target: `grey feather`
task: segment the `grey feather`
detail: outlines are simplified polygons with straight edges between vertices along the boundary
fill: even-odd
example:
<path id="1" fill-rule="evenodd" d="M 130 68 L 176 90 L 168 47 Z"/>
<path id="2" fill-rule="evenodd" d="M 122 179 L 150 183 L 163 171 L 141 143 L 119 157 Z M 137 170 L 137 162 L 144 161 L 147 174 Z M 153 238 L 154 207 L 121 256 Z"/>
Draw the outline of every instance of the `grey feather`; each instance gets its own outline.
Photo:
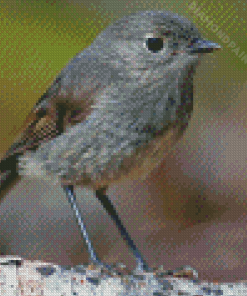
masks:
<path id="1" fill-rule="evenodd" d="M 157 12 L 140 12 L 127 16 L 108 27 L 98 35 L 92 44 L 74 57 L 71 61 L 59 74 L 59 88 L 53 87 L 58 100 L 63 100 L 67 98 L 74 101 L 91 100 L 91 112 L 84 121 L 68 128 L 64 133 L 49 142 L 42 145 L 34 152 L 28 152 L 19 159 L 19 174 L 34 177 L 52 178 L 58 181 L 60 177 L 69 180 L 84 178 L 92 180 L 100 179 L 102 174 L 106 171 L 111 174 L 119 170 L 124 160 L 134 154 L 140 146 L 144 146 L 167 128 L 168 124 L 179 120 L 185 124 L 189 119 L 193 104 L 192 89 L 192 77 L 188 74 L 193 71 L 199 60 L 199 54 L 192 54 L 188 47 L 189 39 L 200 38 L 200 34 L 193 24 L 188 20 L 170 12 L 155 11 Z M 164 41 L 163 49 L 155 53 L 148 49 L 146 41 L 150 36 L 163 37 Z M 54 91 L 50 91 L 45 103 L 51 99 Z M 185 87 L 187 91 L 181 87 L 188 77 Z"/>

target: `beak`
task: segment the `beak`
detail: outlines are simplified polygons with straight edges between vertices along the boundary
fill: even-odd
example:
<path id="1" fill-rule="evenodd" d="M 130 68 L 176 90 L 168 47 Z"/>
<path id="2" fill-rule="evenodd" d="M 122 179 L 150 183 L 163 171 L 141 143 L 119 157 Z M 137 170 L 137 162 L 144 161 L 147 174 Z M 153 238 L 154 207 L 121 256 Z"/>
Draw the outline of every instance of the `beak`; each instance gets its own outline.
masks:
<path id="1" fill-rule="evenodd" d="M 222 47 L 218 44 L 207 40 L 197 39 L 190 45 L 191 51 L 191 53 L 210 53 L 214 51 L 215 50 L 220 50 L 221 48 Z"/>

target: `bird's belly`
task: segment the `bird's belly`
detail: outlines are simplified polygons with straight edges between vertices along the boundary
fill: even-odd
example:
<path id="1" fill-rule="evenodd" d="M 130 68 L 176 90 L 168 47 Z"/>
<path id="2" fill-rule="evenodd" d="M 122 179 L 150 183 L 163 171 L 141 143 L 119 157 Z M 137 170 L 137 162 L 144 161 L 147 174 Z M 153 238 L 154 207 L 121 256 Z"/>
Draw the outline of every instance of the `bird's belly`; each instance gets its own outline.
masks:
<path id="1" fill-rule="evenodd" d="M 100 188 L 107 187 L 122 181 L 125 179 L 140 180 L 145 180 L 148 174 L 159 165 L 162 161 L 168 154 L 173 146 L 178 142 L 183 133 L 184 129 L 182 131 L 180 123 L 175 125 L 173 122 L 169 127 L 163 134 L 157 136 L 148 144 L 144 145 L 136 150 L 132 155 L 124 158 L 122 163 L 120 167 L 116 170 L 106 169 L 95 177 L 93 181 L 91 178 L 82 178 L 75 183 L 78 185 L 84 185 L 93 187 L 96 190 Z M 110 161 L 108 168 L 110 167 L 111 163 Z"/>

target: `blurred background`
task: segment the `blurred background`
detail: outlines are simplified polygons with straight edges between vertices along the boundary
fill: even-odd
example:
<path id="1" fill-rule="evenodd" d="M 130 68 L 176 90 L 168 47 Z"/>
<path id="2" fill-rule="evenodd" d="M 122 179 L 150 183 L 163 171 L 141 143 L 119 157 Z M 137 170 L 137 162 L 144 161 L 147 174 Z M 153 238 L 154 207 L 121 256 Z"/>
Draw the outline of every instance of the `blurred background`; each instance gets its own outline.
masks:
<path id="1" fill-rule="evenodd" d="M 165 269 L 172 269 L 188 264 L 197 269 L 200 279 L 226 281 L 247 280 L 246 244 L 247 245 L 246 207 L 247 145 L 246 128 L 247 92 L 246 71 L 247 59 L 244 50 L 247 46 L 246 1 L 178 1 L 160 1 L 68 0 L 0 0 L 0 64 L 1 74 L 0 92 L 0 156 L 2 156 L 16 137 L 21 126 L 32 107 L 49 86 L 56 76 L 74 55 L 89 45 L 101 30 L 120 17 L 139 10 L 170 10 L 186 17 L 195 22 L 204 37 L 222 45 L 222 50 L 205 56 L 197 69 L 194 81 L 195 90 L 193 115 L 185 135 L 164 160 L 145 180 L 125 180 L 120 184 L 109 189 L 109 195 L 133 239 L 151 266 L 157 266 L 163 264 Z M 28 259 L 35 259 L 62 264 L 74 265 L 88 262 L 88 256 L 79 234 L 73 214 L 61 188 L 44 182 L 32 181 L 22 178 L 0 203 L 0 253 L 18 255 Z M 86 224 L 101 259 L 110 263 L 121 261 L 130 268 L 134 268 L 135 262 L 114 226 L 88 188 L 76 188 L 77 198 L 86 219 Z"/>

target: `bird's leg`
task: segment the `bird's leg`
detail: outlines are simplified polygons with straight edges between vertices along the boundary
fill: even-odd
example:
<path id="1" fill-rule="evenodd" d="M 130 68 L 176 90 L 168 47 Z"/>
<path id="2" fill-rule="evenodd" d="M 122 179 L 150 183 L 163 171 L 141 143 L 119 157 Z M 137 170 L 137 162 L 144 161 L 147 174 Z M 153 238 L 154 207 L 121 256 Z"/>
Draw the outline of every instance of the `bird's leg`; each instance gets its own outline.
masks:
<path id="1" fill-rule="evenodd" d="M 76 219 L 82 235 L 86 244 L 90 257 L 90 261 L 95 264 L 98 265 L 103 265 L 99 259 L 98 258 L 94 249 L 92 245 L 92 243 L 87 232 L 85 224 L 84 224 L 82 216 L 78 207 L 76 203 L 76 197 L 72 185 L 68 185 L 70 186 L 65 186 L 63 187 L 66 193 L 66 195 L 70 204 L 72 208 L 75 213 Z"/>
<path id="2" fill-rule="evenodd" d="M 105 195 L 106 191 L 105 188 L 101 188 L 103 189 L 96 190 L 96 195 L 97 197 L 100 201 L 107 212 L 114 221 L 116 224 L 123 238 L 127 243 L 134 255 L 137 263 L 137 267 L 136 269 L 140 271 L 149 271 L 149 268 L 147 264 L 143 258 L 141 254 L 135 245 L 133 241 L 125 228 L 122 223 L 113 205 L 106 194 Z"/>
<path id="3" fill-rule="evenodd" d="M 149 271 L 149 268 L 147 264 L 139 251 L 119 218 L 117 213 L 114 207 L 109 199 L 105 193 L 107 191 L 103 188 L 99 190 L 96 190 L 96 196 L 100 201 L 103 206 L 107 212 L 116 224 L 122 236 L 127 243 L 134 255 L 137 262 L 137 271 Z M 82 235 L 86 243 L 89 255 L 90 255 L 90 261 L 98 265 L 103 265 L 100 260 L 99 260 L 93 247 L 85 226 L 82 216 L 76 203 L 76 197 L 72 185 L 64 186 L 64 189 L 69 202 L 72 208 L 75 213 L 78 225 L 80 229 Z M 109 268 L 111 266 L 105 265 L 105 266 Z"/>

